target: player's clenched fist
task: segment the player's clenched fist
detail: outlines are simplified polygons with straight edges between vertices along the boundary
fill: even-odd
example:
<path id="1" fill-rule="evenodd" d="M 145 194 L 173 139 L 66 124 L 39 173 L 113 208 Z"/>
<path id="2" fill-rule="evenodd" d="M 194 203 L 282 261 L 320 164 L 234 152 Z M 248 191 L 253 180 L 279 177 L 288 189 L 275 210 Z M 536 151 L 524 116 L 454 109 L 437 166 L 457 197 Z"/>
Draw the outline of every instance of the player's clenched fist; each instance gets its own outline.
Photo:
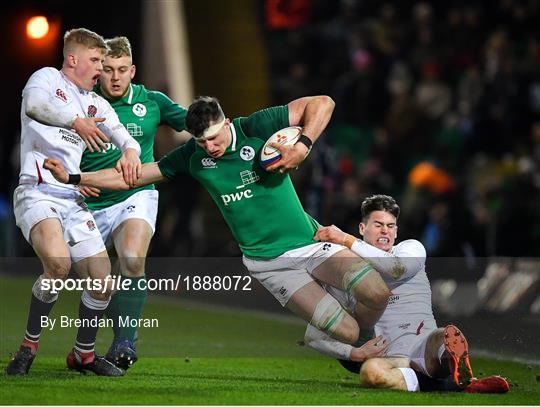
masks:
<path id="1" fill-rule="evenodd" d="M 44 160 L 43 168 L 44 168 L 50 171 L 56 180 L 62 183 L 68 183 L 69 176 L 60 160 L 56 159 L 48 158 Z"/>
<path id="2" fill-rule="evenodd" d="M 332 225 L 333 226 L 320 227 L 317 231 L 315 235 L 315 240 L 328 242 L 345 245 L 350 248 L 355 239 L 354 237 L 344 232 L 336 226 Z"/>

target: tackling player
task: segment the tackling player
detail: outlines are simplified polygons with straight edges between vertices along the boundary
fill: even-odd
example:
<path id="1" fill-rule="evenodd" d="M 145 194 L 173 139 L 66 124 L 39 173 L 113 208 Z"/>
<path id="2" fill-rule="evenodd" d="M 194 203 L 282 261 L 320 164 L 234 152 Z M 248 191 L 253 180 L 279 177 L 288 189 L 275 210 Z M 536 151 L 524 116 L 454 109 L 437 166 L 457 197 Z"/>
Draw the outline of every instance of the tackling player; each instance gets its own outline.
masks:
<path id="1" fill-rule="evenodd" d="M 137 186 L 173 179 L 178 174 L 190 174 L 206 188 L 221 211 L 244 255 L 244 263 L 250 272 L 278 301 L 299 316 L 343 342 L 354 343 L 359 339 L 361 329 L 372 328 L 384 310 L 390 293 L 380 276 L 371 265 L 344 246 L 318 242 L 313 239 L 319 224 L 304 211 L 287 172 L 298 167 L 308 154 L 312 146 L 329 122 L 334 106 L 333 100 L 325 95 L 295 99 L 287 105 L 264 109 L 246 117 L 230 120 L 225 116 L 216 98 L 200 96 L 190 105 L 186 119 L 186 129 L 195 137 L 184 145 L 170 152 L 157 163 L 145 164 Z M 259 152 L 266 140 L 275 132 L 290 125 L 303 125 L 304 133 L 294 146 L 277 146 L 283 157 L 265 171 L 258 161 Z M 81 173 L 81 185 L 126 190 L 129 186 L 112 170 L 102 170 L 92 173 Z M 327 293 L 315 280 L 348 291 L 356 300 L 355 319 L 348 314 L 334 297 Z M 47 160 L 45 166 L 63 183 L 71 179 L 58 160 Z"/>
<path id="2" fill-rule="evenodd" d="M 151 184 L 124 191 L 115 191 L 109 190 L 97 191 L 93 189 L 81 187 L 81 191 L 87 196 L 86 202 L 96 221 L 98 228 L 107 247 L 114 246 L 117 254 L 122 278 L 131 281 L 130 290 L 120 290 L 113 294 L 105 314 L 115 322 L 114 339 L 105 357 L 117 366 L 127 370 L 137 359 L 135 347 L 136 328 L 129 326 L 118 327 L 119 317 L 138 320 L 141 316 L 147 295 L 145 280 L 145 260 L 151 239 L 154 234 L 158 207 L 158 190 Z M 142 85 L 132 84 L 136 69 L 132 61 L 132 52 L 129 40 L 125 37 L 116 37 L 105 41 L 109 48 L 103 64 L 103 69 L 96 92 L 104 97 L 116 111 L 121 122 L 141 147 L 141 163 L 149 163 L 154 161 L 154 139 L 159 125 L 165 124 L 177 131 L 184 130 L 187 110 L 175 103 L 162 92 L 148 90 Z M 80 170 L 86 172 L 114 167 L 122 153 L 113 145 L 107 142 L 106 148 L 99 152 L 84 151 Z"/>
<path id="3" fill-rule="evenodd" d="M 140 174 L 139 146 L 121 124 L 108 102 L 91 91 L 101 73 L 103 58 L 107 47 L 102 37 L 91 31 L 80 28 L 65 32 L 63 53 L 64 59 L 61 71 L 50 67 L 40 69 L 31 76 L 24 89 L 21 111 L 21 167 L 18 186 L 14 193 L 14 210 L 17 225 L 40 259 L 44 270 L 33 286 L 26 332 L 20 347 L 5 370 L 10 375 L 26 375 L 36 355 L 42 328 L 41 321 L 48 316 L 59 295 L 42 284 L 42 279 L 66 279 L 72 265 L 78 272 L 103 283 L 110 272 L 110 263 L 102 240 L 93 218 L 76 187 L 60 183 L 41 167 L 46 156 L 56 157 L 70 171 L 78 171 L 84 149 L 99 150 L 110 137 L 122 152 L 114 170 L 127 184 L 133 185 Z M 82 292 L 78 318 L 83 322 L 78 331 L 75 345 L 67 359 L 68 367 L 82 371 L 89 370 L 99 375 L 121 376 L 123 371 L 94 353 L 94 345 L 99 325 L 87 322 L 100 320 L 109 301 L 110 290 L 92 290 L 88 288 Z"/>
<path id="4" fill-rule="evenodd" d="M 322 241 L 345 244 L 354 252 L 371 262 L 380 273 L 392 292 L 387 308 L 375 326 L 375 334 L 380 336 L 358 348 L 338 342 L 309 324 L 305 336 L 306 343 L 325 354 L 340 360 L 345 367 L 352 371 L 360 372 L 361 386 L 413 391 L 440 390 L 463 390 L 467 392 L 506 392 L 509 388 L 505 379 L 497 376 L 481 379 L 474 379 L 469 359 L 468 344 L 461 331 L 452 325 L 438 329 L 431 308 L 431 289 L 425 270 L 426 251 L 418 240 L 406 240 L 394 246 L 397 235 L 397 220 L 400 209 L 393 198 L 385 195 L 375 195 L 365 199 L 361 205 L 362 219 L 359 229 L 363 242 L 333 226 L 320 228 L 315 237 Z M 338 299 L 344 307 L 353 313 L 355 299 L 343 291 L 327 286 L 328 292 Z M 384 349 L 384 358 L 378 357 L 367 360 L 366 353 L 372 354 L 377 347 Z"/>

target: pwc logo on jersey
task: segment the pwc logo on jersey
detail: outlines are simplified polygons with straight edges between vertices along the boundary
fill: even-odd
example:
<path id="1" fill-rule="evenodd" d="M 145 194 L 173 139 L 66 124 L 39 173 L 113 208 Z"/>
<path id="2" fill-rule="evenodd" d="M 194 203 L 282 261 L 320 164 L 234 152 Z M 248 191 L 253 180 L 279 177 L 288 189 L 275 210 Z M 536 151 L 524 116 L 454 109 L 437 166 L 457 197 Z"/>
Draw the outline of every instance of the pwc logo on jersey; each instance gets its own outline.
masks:
<path id="1" fill-rule="evenodd" d="M 241 191 L 229 194 L 221 195 L 221 198 L 225 206 L 228 206 L 232 202 L 237 202 L 243 199 L 249 199 L 253 197 L 253 193 L 251 189 L 243 189 L 248 185 L 255 183 L 260 179 L 259 175 L 255 171 L 245 170 L 240 173 L 240 177 L 242 181 L 241 185 L 236 186 L 236 189 Z"/>
<path id="2" fill-rule="evenodd" d="M 89 105 L 88 108 L 87 113 L 87 117 L 95 117 L 97 112 L 97 107 L 93 105 Z"/>
<path id="3" fill-rule="evenodd" d="M 225 206 L 227 206 L 232 202 L 236 202 L 240 201 L 245 198 L 245 199 L 249 199 L 253 197 L 253 193 L 250 189 L 246 189 L 239 192 L 236 192 L 231 194 L 221 195 L 221 198 Z"/>
<path id="4" fill-rule="evenodd" d="M 201 160 L 201 163 L 203 167 L 203 169 L 210 169 L 217 168 L 217 164 L 214 159 L 209 157 L 206 157 Z"/>
<path id="5" fill-rule="evenodd" d="M 60 99 L 66 103 L 67 103 L 67 96 L 63 90 L 61 89 L 56 89 L 55 94 L 56 97 Z"/>

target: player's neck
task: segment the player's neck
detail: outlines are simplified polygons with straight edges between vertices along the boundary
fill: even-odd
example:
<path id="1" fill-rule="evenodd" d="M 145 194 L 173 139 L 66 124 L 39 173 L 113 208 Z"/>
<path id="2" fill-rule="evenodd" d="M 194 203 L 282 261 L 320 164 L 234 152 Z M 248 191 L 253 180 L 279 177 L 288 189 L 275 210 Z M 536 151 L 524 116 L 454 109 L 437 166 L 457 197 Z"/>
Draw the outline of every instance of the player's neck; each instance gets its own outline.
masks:
<path id="1" fill-rule="evenodd" d="M 76 86 L 79 90 L 83 91 L 88 92 L 88 90 L 84 89 L 79 82 L 73 72 L 69 69 L 65 67 L 63 67 L 61 71 L 61 72 L 66 79 Z"/>

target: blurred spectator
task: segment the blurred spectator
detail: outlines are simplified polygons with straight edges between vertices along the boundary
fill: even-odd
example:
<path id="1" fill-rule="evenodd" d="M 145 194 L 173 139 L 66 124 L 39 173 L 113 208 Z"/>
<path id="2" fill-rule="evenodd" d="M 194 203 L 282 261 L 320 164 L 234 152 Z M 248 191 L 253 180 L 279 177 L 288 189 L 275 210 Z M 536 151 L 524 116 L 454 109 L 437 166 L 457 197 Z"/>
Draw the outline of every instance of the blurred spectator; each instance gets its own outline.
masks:
<path id="1" fill-rule="evenodd" d="M 372 193 L 389 193 L 403 201 L 401 233 L 422 236 L 430 255 L 447 256 L 478 255 L 533 255 L 540 242 L 540 150 L 540 46 L 537 23 L 540 18 L 540 2 L 533 0 L 508 0 L 469 2 L 398 1 L 344 1 L 312 0 L 311 20 L 287 33 L 300 32 L 304 40 L 280 49 L 293 62 L 295 56 L 304 55 L 301 75 L 292 68 L 272 84 L 277 89 L 311 88 L 313 92 L 329 92 L 337 102 L 335 114 L 328 130 L 326 149 L 334 153 L 337 170 L 327 175 L 329 188 L 305 187 L 320 194 L 314 201 L 322 203 L 321 223 L 338 223 L 346 229 L 363 197 Z M 525 231 L 519 227 L 523 217 L 533 222 Z M 316 57 L 304 57 L 315 49 Z"/>

